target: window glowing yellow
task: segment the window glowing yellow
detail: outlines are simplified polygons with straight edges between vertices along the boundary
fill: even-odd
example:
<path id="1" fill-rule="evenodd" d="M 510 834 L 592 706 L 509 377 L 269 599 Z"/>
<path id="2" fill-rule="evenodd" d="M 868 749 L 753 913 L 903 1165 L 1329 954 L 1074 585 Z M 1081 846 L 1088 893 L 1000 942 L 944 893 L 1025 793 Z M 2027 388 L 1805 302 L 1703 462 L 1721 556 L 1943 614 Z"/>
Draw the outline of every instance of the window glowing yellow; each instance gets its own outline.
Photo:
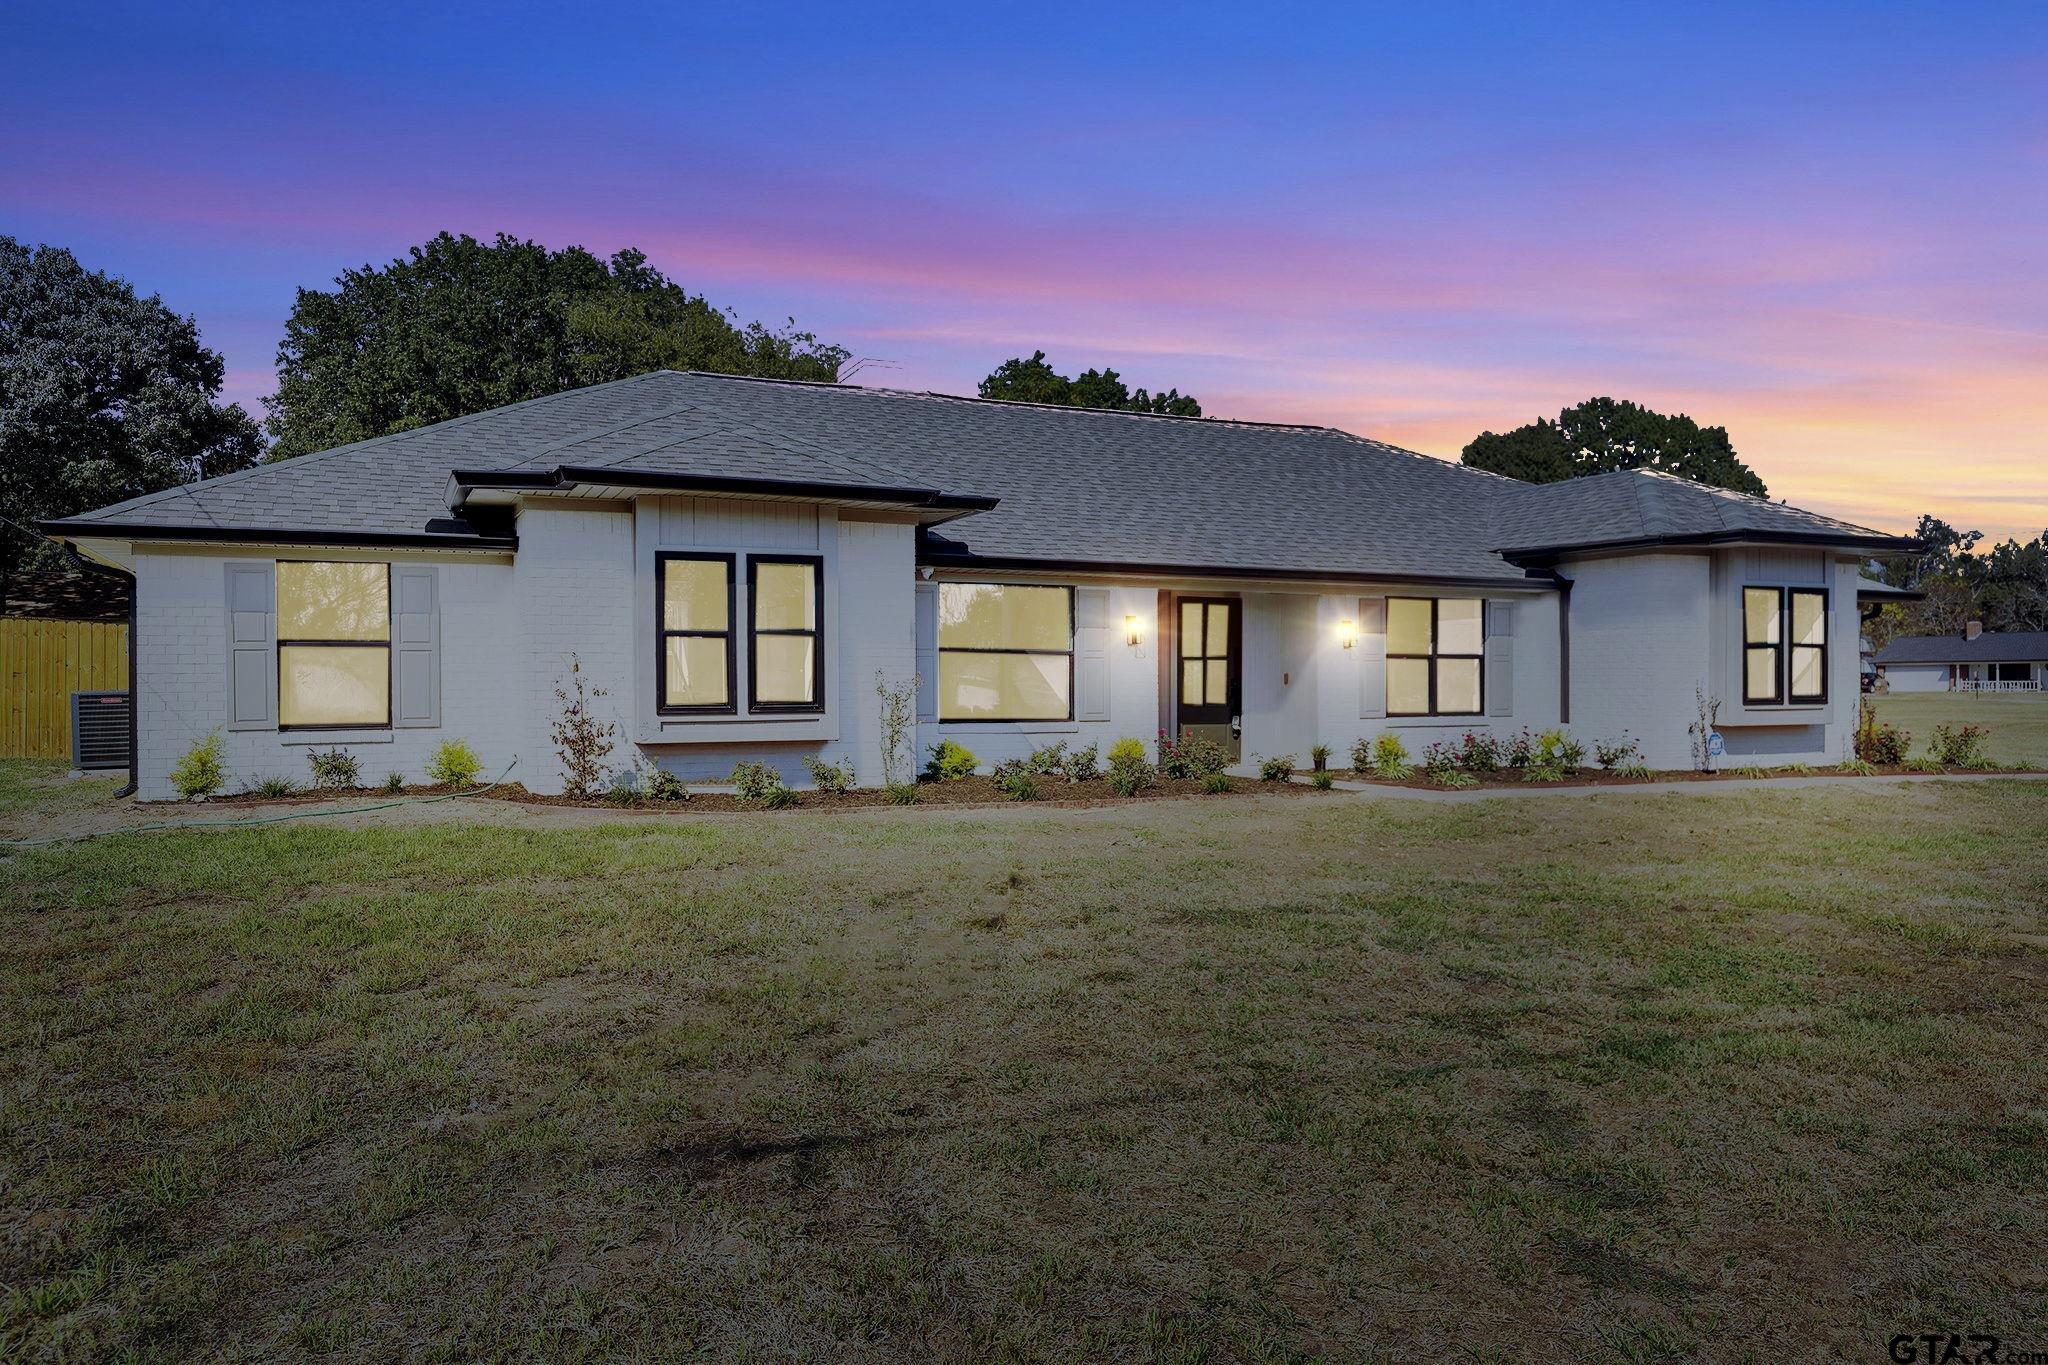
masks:
<path id="1" fill-rule="evenodd" d="M 663 628 L 667 630 L 727 631 L 730 627 L 730 604 L 727 577 L 730 568 L 724 561 L 670 559 L 663 562 Z"/>
<path id="2" fill-rule="evenodd" d="M 811 630 L 817 628 L 816 571 L 811 564 L 756 561 L 754 569 L 754 622 L 758 630 Z"/>
<path id="3" fill-rule="evenodd" d="M 755 641 L 754 699 L 759 703 L 777 705 L 806 705 L 816 702 L 815 637 L 808 635 L 761 635 Z"/>
<path id="4" fill-rule="evenodd" d="M 1066 588 L 993 584 L 941 583 L 939 597 L 939 644 L 942 649 L 984 649 L 1068 651 L 1071 647 L 1070 596 Z"/>
<path id="5" fill-rule="evenodd" d="M 279 561 L 276 578 L 277 632 L 279 640 L 388 640 L 390 624 L 387 564 L 375 563 L 315 562 Z"/>
<path id="6" fill-rule="evenodd" d="M 281 646 L 279 650 L 279 722 L 285 726 L 376 726 L 389 724 L 390 653 L 383 646 Z"/>
<path id="7" fill-rule="evenodd" d="M 1389 600 L 1386 651 L 1391 654 L 1428 654 L 1432 652 L 1431 603 L 1426 599 L 1395 598 Z"/>
<path id="8" fill-rule="evenodd" d="M 730 702 L 726 665 L 726 638 L 714 636 L 667 636 L 665 640 L 665 695 L 662 704 L 670 706 L 724 706 Z"/>
<path id="9" fill-rule="evenodd" d="M 949 719 L 1056 720 L 1069 716 L 1069 655 L 1035 654 L 946 652 L 939 657 L 939 697 L 942 717 Z"/>

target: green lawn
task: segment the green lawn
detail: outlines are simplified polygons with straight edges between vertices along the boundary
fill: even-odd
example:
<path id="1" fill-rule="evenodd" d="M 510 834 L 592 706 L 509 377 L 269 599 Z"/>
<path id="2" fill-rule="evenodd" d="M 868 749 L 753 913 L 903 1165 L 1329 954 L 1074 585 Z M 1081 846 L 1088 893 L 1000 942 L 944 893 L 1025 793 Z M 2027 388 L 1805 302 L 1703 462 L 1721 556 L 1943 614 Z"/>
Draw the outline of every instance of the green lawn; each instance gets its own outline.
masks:
<path id="1" fill-rule="evenodd" d="M 2048 694 L 2001 694 L 1901 693 L 1875 696 L 1880 718 L 1911 733 L 1913 755 L 1922 755 L 1935 726 L 1973 724 L 1988 727 L 1987 754 L 1998 762 L 2048 766 Z"/>
<path id="2" fill-rule="evenodd" d="M 2048 783 L 1980 781 L 1855 790 L 1602 797 L 1444 807 L 1325 796 L 956 812 L 911 807 L 840 816 L 653 817 L 553 830 L 508 823 L 276 827 L 220 834 L 127 836 L 0 859 L 0 1357 L 648 1358 L 1129 1360 L 1879 1358 L 1893 1333 L 1979 1326 L 2029 1345 L 2048 1316 L 2038 1255 L 2048 1177 Z"/>

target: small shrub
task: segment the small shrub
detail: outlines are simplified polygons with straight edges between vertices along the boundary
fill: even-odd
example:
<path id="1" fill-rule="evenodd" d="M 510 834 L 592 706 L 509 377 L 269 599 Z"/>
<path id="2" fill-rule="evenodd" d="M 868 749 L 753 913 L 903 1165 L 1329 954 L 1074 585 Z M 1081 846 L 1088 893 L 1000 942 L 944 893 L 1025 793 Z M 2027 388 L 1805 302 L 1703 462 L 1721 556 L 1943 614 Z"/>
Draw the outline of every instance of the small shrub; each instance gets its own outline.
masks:
<path id="1" fill-rule="evenodd" d="M 618 727 L 615 723 L 597 720 L 592 711 L 592 703 L 610 694 L 606 689 L 588 686 L 581 673 L 580 657 L 571 653 L 571 676 L 566 686 L 558 681 L 554 691 L 563 712 L 551 722 L 551 734 L 565 778 L 565 788 L 572 797 L 587 798 L 609 783 L 605 758 L 611 753 Z"/>
<path id="2" fill-rule="evenodd" d="M 1532 762 L 1522 768 L 1523 780 L 1533 782 L 1562 782 L 1570 775 L 1558 762 Z"/>
<path id="3" fill-rule="evenodd" d="M 1372 755 L 1373 771 L 1379 778 L 1396 779 L 1406 777 L 1411 771 L 1408 752 L 1398 735 L 1388 732 L 1379 735 L 1374 743 Z"/>
<path id="4" fill-rule="evenodd" d="M 1229 764 L 1228 753 L 1221 744 L 1207 737 L 1195 736 L 1184 727 L 1177 740 L 1169 738 L 1163 730 L 1158 732 L 1159 770 L 1162 776 L 1176 780 L 1200 779 L 1212 772 L 1223 772 Z"/>
<path id="5" fill-rule="evenodd" d="M 271 776 L 262 779 L 249 788 L 250 793 L 262 798 L 273 799 L 293 795 L 298 789 L 290 779 L 280 776 Z"/>
<path id="6" fill-rule="evenodd" d="M 1611 741 L 1595 741 L 1595 755 L 1600 768 L 1609 770 L 1618 769 L 1640 761 L 1639 745 L 1624 733 L 1619 740 Z"/>
<path id="7" fill-rule="evenodd" d="M 202 799 L 216 793 L 225 782 L 225 741 L 217 727 L 189 749 L 173 769 L 170 776 L 175 790 L 186 800 Z"/>
<path id="8" fill-rule="evenodd" d="M 658 767 L 650 767 L 642 775 L 640 786 L 642 792 L 648 799 L 659 802 L 674 802 L 687 801 L 690 795 L 686 784 L 674 773 Z"/>
<path id="9" fill-rule="evenodd" d="M 1867 776 L 1876 775 L 1879 769 L 1872 763 L 1860 758 L 1851 758 L 1840 765 L 1839 771 L 1846 774 Z"/>
<path id="10" fill-rule="evenodd" d="M 729 777 L 737 796 L 744 801 L 760 803 L 767 800 L 769 793 L 775 789 L 784 787 L 781 777 L 765 762 L 743 760 L 738 762 Z"/>
<path id="11" fill-rule="evenodd" d="M 771 809 L 779 809 L 792 807 L 798 804 L 799 799 L 796 792 L 778 780 L 775 786 L 771 787 L 760 799 L 762 806 Z"/>
<path id="12" fill-rule="evenodd" d="M 1312 768 L 1319 772 L 1327 768 L 1331 750 L 1329 745 L 1321 743 L 1311 746 L 1310 753 Z"/>
<path id="13" fill-rule="evenodd" d="M 1225 794 L 1231 790 L 1230 778 L 1225 774 L 1218 772 L 1207 774 L 1202 780 L 1202 789 L 1205 793 L 1214 795 Z"/>
<path id="14" fill-rule="evenodd" d="M 1935 727 L 1930 742 L 1930 754 L 1939 763 L 1948 767 L 1980 768 L 1993 766 L 1983 753 L 1983 743 L 1988 733 L 1986 727 L 1967 723 L 1955 726 L 1945 724 Z"/>
<path id="15" fill-rule="evenodd" d="M 1361 737 L 1353 746 L 1351 752 L 1351 763 L 1354 773 L 1361 776 L 1369 775 L 1374 770 L 1373 747 L 1373 739 Z"/>
<path id="16" fill-rule="evenodd" d="M 1031 772 L 1013 767 L 998 777 L 997 782 L 999 788 L 1007 799 L 1014 801 L 1032 801 L 1040 799 L 1041 794 L 1035 777 Z"/>
<path id="17" fill-rule="evenodd" d="M 1553 769 L 1565 776 L 1575 774 L 1583 763 L 1584 746 L 1561 730 L 1548 730 L 1535 737 L 1527 765 Z"/>
<path id="18" fill-rule="evenodd" d="M 1626 764 L 1617 770 L 1619 776 L 1635 779 L 1643 779 L 1653 776 L 1652 770 L 1645 764 L 1638 761 Z"/>
<path id="19" fill-rule="evenodd" d="M 1429 780 L 1436 785 L 1453 788 L 1470 787 L 1478 784 L 1478 779 L 1471 774 L 1455 768 L 1448 768 L 1438 771 L 1429 771 L 1427 775 Z"/>
<path id="20" fill-rule="evenodd" d="M 639 804 L 640 794 L 636 786 L 633 774 L 623 772 L 616 775 L 605 793 L 604 798 L 608 804 L 619 807 L 631 807 Z"/>
<path id="21" fill-rule="evenodd" d="M 428 778 L 435 784 L 459 788 L 467 787 L 475 783 L 481 771 L 481 762 L 474 750 L 462 739 L 449 739 L 440 743 L 427 769 Z"/>
<path id="22" fill-rule="evenodd" d="M 1458 752 L 1459 765 L 1473 773 L 1491 773 L 1499 770 L 1503 765 L 1503 752 L 1499 741 L 1488 732 L 1466 732 L 1461 739 Z"/>
<path id="23" fill-rule="evenodd" d="M 1504 747 L 1504 764 L 1511 768 L 1525 768 L 1536 759 L 1536 739 L 1526 727 L 1508 741 Z"/>
<path id="24" fill-rule="evenodd" d="M 1940 773 L 1945 771 L 1940 763 L 1931 758 L 1921 757 L 1907 760 L 1903 765 L 1910 771 L 1924 773 Z"/>
<path id="25" fill-rule="evenodd" d="M 404 776 L 402 772 L 393 771 L 387 773 L 384 779 L 383 788 L 385 792 L 395 794 L 401 792 L 404 786 Z"/>
<path id="26" fill-rule="evenodd" d="M 1056 775 L 1063 772 L 1066 760 L 1067 742 L 1060 741 L 1053 744 L 1033 749 L 1024 761 L 1029 773 L 1040 775 Z"/>
<path id="27" fill-rule="evenodd" d="M 1321 790 L 1329 790 L 1334 787 L 1335 775 L 1325 768 L 1320 768 L 1313 771 L 1310 781 L 1312 786 Z"/>
<path id="28" fill-rule="evenodd" d="M 827 762 L 813 754 L 804 754 L 803 761 L 807 771 L 817 789 L 828 794 L 843 794 L 852 787 L 855 775 L 852 759 L 843 759 L 836 762 Z"/>
<path id="29" fill-rule="evenodd" d="M 1286 754 L 1261 759 L 1255 756 L 1261 779 L 1270 782 L 1285 781 L 1289 779 L 1295 766 L 1294 754 Z"/>
<path id="30" fill-rule="evenodd" d="M 1449 743 L 1435 742 L 1426 746 L 1422 758 L 1421 767 L 1426 777 L 1435 780 L 1445 773 L 1456 771 L 1456 751 Z"/>
<path id="31" fill-rule="evenodd" d="M 312 784 L 315 788 L 331 790 L 349 790 L 360 786 L 360 770 L 358 760 L 339 747 L 327 751 L 311 750 L 307 756 L 312 772 Z"/>
<path id="32" fill-rule="evenodd" d="M 1061 768 L 1068 783 L 1078 783 L 1092 780 L 1099 776 L 1098 757 L 1098 745 L 1091 744 L 1067 755 Z"/>
<path id="33" fill-rule="evenodd" d="M 876 677 L 884 786 L 892 788 L 910 780 L 909 764 L 914 762 L 915 744 L 915 704 L 919 681 L 917 677 L 891 685 L 879 670 Z"/>
<path id="34" fill-rule="evenodd" d="M 1142 742 L 1132 738 L 1118 740 L 1111 748 L 1108 767 L 1108 779 L 1113 790 L 1119 795 L 1130 796 L 1151 785 L 1156 778 L 1156 772 L 1152 764 L 1147 760 Z"/>
<path id="35" fill-rule="evenodd" d="M 925 780 L 942 781 L 960 780 L 972 776 L 979 762 L 974 754 L 956 741 L 948 739 L 932 746 L 924 772 Z"/>
<path id="36" fill-rule="evenodd" d="M 1867 764 L 1896 766 L 1904 762 L 1912 736 L 1893 725 L 1878 720 L 1874 703 L 1867 697 L 1859 701 L 1859 720 L 1854 736 L 1854 754 L 1857 759 Z"/>
<path id="37" fill-rule="evenodd" d="M 1561 764 L 1567 772 L 1575 774 L 1583 767 L 1585 755 L 1585 745 L 1580 741 L 1567 735 L 1563 739 L 1559 749 L 1559 757 Z"/>
<path id="38" fill-rule="evenodd" d="M 892 804 L 903 805 L 917 804 L 921 798 L 920 788 L 913 782 L 900 782 L 891 784 L 886 787 L 886 794 Z"/>

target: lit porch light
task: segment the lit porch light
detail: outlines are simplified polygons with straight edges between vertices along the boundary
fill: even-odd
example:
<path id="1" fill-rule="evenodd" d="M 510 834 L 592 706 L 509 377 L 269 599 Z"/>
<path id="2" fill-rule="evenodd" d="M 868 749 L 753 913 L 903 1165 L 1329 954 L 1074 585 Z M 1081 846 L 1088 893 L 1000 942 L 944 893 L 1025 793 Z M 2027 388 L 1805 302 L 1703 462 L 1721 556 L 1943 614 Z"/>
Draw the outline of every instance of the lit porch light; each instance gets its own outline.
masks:
<path id="1" fill-rule="evenodd" d="M 1357 628 L 1356 621 L 1352 618 L 1343 618 L 1338 625 L 1338 637 L 1342 648 L 1349 649 L 1354 647 L 1357 635 Z"/>
<path id="2" fill-rule="evenodd" d="M 1125 627 L 1127 644 L 1133 646 L 1140 644 L 1142 636 L 1139 616 L 1135 614 L 1127 614 L 1125 618 Z"/>

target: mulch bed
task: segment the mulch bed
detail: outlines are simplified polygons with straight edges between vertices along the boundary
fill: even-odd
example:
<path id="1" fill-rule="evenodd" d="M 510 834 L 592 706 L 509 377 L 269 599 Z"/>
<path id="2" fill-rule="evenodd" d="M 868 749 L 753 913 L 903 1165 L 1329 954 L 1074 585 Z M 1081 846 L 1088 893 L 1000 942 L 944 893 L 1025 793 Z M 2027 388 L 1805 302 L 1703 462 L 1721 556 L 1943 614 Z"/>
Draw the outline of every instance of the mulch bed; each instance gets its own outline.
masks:
<path id="1" fill-rule="evenodd" d="M 1749 774 L 1729 767 L 1712 774 L 1689 770 L 1654 770 L 1646 776 L 1629 776 L 1593 769 L 1555 781 L 1529 781 L 1524 769 L 1507 768 L 1490 773 L 1468 773 L 1475 781 L 1470 785 L 1450 787 L 1430 781 L 1418 765 L 1407 778 L 1391 779 L 1351 769 L 1331 769 L 1335 779 L 1383 786 L 1444 791 L 1474 791 L 1505 788 L 1522 789 L 1549 787 L 1616 787 L 1681 782 L 1711 782 L 1819 776 L 1848 777 L 1879 776 L 1928 776 L 1972 774 L 1995 770 L 1954 767 L 1933 771 L 1898 765 L 1878 765 L 1872 773 L 1852 773 L 1830 767 L 1814 767 L 1799 772 L 1773 768 Z M 2036 768 L 2000 768 L 1999 772 L 2042 772 L 2047 770 Z M 1297 770 L 1296 777 L 1312 777 L 1310 770 Z"/>
<path id="2" fill-rule="evenodd" d="M 1006 796 L 991 777 L 977 776 L 949 781 L 918 783 L 919 805 L 965 806 L 1031 804 L 1070 806 L 1092 806 L 1172 798 L 1211 798 L 1229 795 L 1299 795 L 1312 790 L 1293 784 L 1233 776 L 1228 793 L 1207 793 L 1196 780 L 1160 780 L 1131 798 L 1118 795 L 1104 779 L 1071 784 L 1055 774 L 1037 777 L 1041 796 L 1037 802 L 1019 803 Z M 675 811 L 758 811 L 770 809 L 725 792 L 692 791 L 686 801 L 666 802 L 642 799 L 625 806 L 600 797 L 590 799 L 532 793 L 519 783 L 509 782 L 474 794 L 489 799 L 544 806 Z M 284 796 L 265 796 L 250 792 L 216 795 L 207 804 L 284 806 L 345 801 L 367 803 L 382 800 L 455 794 L 449 786 L 407 786 L 395 793 L 382 788 L 343 790 L 298 790 Z M 838 794 L 800 789 L 795 805 L 779 809 L 830 810 L 894 805 L 884 790 L 864 789 Z"/>

